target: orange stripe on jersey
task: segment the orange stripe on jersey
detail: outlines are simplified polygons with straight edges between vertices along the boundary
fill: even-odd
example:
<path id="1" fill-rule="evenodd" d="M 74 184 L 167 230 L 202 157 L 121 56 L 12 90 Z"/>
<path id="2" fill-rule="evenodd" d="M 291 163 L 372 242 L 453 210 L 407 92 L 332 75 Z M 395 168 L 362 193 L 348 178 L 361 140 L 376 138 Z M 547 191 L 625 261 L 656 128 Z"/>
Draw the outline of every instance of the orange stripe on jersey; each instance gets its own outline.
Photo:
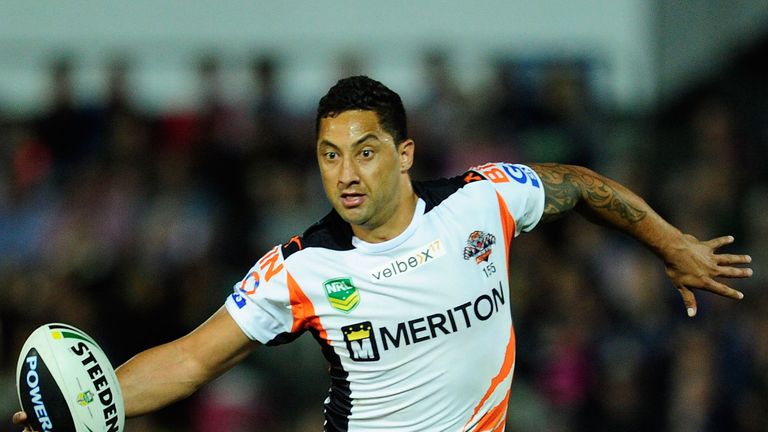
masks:
<path id="1" fill-rule="evenodd" d="M 293 323 L 291 331 L 296 332 L 305 329 L 313 329 L 317 331 L 319 337 L 328 343 L 327 333 L 321 323 L 319 318 L 316 314 L 312 303 L 292 276 L 290 272 L 286 272 L 287 276 L 287 286 L 289 291 L 290 301 L 293 317 Z"/>
<path id="2" fill-rule="evenodd" d="M 262 257 L 258 262 L 261 271 L 265 271 L 265 282 L 267 282 L 273 277 L 279 273 L 283 268 L 283 266 L 279 252 L 279 246 L 276 246 Z"/>
<path id="3" fill-rule="evenodd" d="M 516 223 L 504 200 L 501 195 L 497 192 L 497 196 L 499 207 L 503 231 L 505 236 L 506 258 L 508 260 L 510 255 L 509 248 L 510 250 L 511 243 L 514 237 Z"/>
<path id="4" fill-rule="evenodd" d="M 508 390 L 505 397 L 502 402 L 489 411 L 486 415 L 481 418 L 475 428 L 476 432 L 490 432 L 503 431 L 505 424 L 510 394 L 510 390 Z"/>
<path id="5" fill-rule="evenodd" d="M 488 400 L 497 388 L 512 372 L 515 361 L 516 354 L 515 343 L 515 335 L 513 326 L 510 330 L 510 335 L 503 362 L 499 372 L 491 381 L 491 384 L 483 397 L 474 409 L 469 421 L 465 424 L 464 429 L 465 431 L 469 424 L 473 421 L 483 406 Z M 483 419 L 492 413 L 499 405 L 484 415 Z M 506 412 L 506 403 L 502 404 L 504 412 Z M 509 390 L 506 395 L 509 396 Z"/>

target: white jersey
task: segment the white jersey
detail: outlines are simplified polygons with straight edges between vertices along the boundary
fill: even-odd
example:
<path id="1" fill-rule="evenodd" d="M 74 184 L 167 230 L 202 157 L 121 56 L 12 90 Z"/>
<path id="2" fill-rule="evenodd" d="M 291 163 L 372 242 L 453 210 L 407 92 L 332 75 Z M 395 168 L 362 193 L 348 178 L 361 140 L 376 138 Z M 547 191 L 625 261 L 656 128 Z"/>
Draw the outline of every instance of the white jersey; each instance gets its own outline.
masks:
<path id="1" fill-rule="evenodd" d="M 503 431 L 515 360 L 515 340 L 510 309 L 508 263 L 510 243 L 515 236 L 536 226 L 544 210 L 544 191 L 540 180 L 529 166 L 495 163 L 475 167 L 458 177 L 427 182 L 412 182 L 419 199 L 411 224 L 397 237 L 383 243 L 366 243 L 354 237 L 350 227 L 333 211 L 302 235 L 274 248 L 258 261 L 225 302 L 229 313 L 249 337 L 269 346 L 289 342 L 308 330 L 317 339 L 330 365 L 331 390 L 325 404 L 325 431 Z"/>

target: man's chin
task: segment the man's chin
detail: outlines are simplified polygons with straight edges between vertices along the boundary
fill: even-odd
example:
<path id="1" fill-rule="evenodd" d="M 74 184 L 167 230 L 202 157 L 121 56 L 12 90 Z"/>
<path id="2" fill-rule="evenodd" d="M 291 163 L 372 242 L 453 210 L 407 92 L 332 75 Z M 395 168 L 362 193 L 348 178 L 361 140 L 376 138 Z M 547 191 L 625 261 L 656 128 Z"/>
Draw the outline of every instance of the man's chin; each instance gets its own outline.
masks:
<path id="1" fill-rule="evenodd" d="M 359 207 L 351 208 L 347 208 L 342 206 L 342 208 L 337 208 L 336 210 L 343 220 L 348 223 L 354 225 L 364 225 L 368 218 L 363 214 L 363 210 Z"/>

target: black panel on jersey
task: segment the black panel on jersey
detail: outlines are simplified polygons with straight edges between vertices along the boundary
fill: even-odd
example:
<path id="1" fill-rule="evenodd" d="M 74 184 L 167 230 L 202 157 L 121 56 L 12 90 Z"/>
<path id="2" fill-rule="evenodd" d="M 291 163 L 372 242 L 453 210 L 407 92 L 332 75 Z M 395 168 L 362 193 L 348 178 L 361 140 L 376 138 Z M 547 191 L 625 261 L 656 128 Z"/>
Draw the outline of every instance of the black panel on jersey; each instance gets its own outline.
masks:
<path id="1" fill-rule="evenodd" d="M 330 364 L 329 370 L 330 384 L 328 401 L 324 406 L 325 421 L 324 426 L 324 432 L 344 432 L 348 431 L 349 416 L 351 415 L 352 403 L 350 384 L 348 379 L 349 373 L 343 369 L 340 358 L 331 345 L 325 340 L 321 338 L 316 330 L 313 328 L 309 330 L 315 339 L 320 344 L 323 355 Z"/>
<path id="2" fill-rule="evenodd" d="M 292 342 L 304 333 L 304 330 L 301 330 L 297 332 L 284 332 L 277 335 L 272 339 L 265 344 L 267 346 L 275 346 L 285 344 Z"/>
<path id="3" fill-rule="evenodd" d="M 350 225 L 341 218 L 335 210 L 331 210 L 325 217 L 311 226 L 299 237 L 295 237 L 290 241 L 282 246 L 283 260 L 292 254 L 306 247 L 320 247 L 328 249 L 341 251 L 353 249 L 352 242 L 353 233 Z"/>
<path id="4" fill-rule="evenodd" d="M 413 181 L 412 186 L 417 195 L 426 202 L 425 213 L 428 212 L 457 191 L 469 183 L 480 180 L 486 180 L 480 174 L 474 171 L 468 171 L 463 174 L 455 177 L 426 181 Z"/>

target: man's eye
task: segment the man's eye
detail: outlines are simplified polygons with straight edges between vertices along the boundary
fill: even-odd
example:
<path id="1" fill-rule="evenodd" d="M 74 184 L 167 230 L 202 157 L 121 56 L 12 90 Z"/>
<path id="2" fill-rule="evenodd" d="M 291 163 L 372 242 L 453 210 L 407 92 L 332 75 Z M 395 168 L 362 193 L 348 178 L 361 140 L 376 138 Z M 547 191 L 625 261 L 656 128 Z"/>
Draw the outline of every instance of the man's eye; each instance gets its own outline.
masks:
<path id="1" fill-rule="evenodd" d="M 331 160 L 336 158 L 337 156 L 338 155 L 334 152 L 329 152 L 325 153 L 326 158 Z"/>
<path id="2" fill-rule="evenodd" d="M 371 157 L 373 155 L 373 151 L 369 149 L 364 149 L 363 151 L 362 149 L 361 155 L 362 157 L 367 158 Z"/>

